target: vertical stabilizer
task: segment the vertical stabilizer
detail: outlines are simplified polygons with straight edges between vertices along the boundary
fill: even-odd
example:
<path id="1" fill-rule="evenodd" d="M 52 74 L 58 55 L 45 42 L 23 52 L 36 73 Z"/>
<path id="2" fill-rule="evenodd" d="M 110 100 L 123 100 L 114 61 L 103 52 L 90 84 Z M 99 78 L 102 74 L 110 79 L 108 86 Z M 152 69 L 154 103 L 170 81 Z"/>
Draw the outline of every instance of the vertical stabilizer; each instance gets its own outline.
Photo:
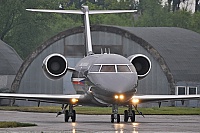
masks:
<path id="1" fill-rule="evenodd" d="M 84 19 L 85 33 L 86 48 L 86 54 L 89 55 L 93 54 L 92 46 L 91 35 L 90 25 L 89 16 L 89 10 L 88 6 L 82 6 L 82 11 L 84 15 Z"/>

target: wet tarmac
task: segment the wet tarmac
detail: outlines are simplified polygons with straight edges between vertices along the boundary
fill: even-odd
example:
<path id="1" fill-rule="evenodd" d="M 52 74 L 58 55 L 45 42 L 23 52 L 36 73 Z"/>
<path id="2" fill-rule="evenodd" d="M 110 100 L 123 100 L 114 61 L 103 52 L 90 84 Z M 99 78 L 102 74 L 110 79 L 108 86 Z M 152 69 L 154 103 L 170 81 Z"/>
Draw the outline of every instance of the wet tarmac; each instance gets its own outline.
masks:
<path id="1" fill-rule="evenodd" d="M 0 128 L 0 133 L 9 132 L 25 132 L 23 133 L 32 132 L 36 132 L 40 133 L 51 132 L 51 133 L 56 132 L 77 133 L 81 132 L 92 133 L 149 133 L 182 132 L 191 132 L 200 133 L 200 115 L 146 115 L 144 119 L 142 116 L 136 115 L 136 122 L 132 123 L 131 122 L 125 123 L 123 121 L 123 116 L 120 117 L 122 122 L 118 123 L 110 123 L 110 115 L 77 115 L 77 119 L 75 123 L 73 123 L 70 121 L 67 123 L 64 122 L 63 116 L 56 117 L 56 114 L 52 113 L 37 113 L 27 112 L 7 111 L 0 111 L 0 121 L 15 121 L 19 122 L 34 123 L 38 125 L 34 127 L 7 128 Z"/>

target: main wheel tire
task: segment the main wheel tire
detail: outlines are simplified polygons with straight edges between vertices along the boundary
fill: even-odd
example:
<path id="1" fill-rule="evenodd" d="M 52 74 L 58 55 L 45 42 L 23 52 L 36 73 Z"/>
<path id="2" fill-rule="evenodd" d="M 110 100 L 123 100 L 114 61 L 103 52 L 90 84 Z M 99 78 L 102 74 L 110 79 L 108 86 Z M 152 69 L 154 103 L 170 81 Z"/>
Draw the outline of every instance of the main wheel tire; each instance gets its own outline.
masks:
<path id="1" fill-rule="evenodd" d="M 114 123 L 114 114 L 111 114 L 111 123 Z"/>
<path id="2" fill-rule="evenodd" d="M 120 123 L 120 116 L 121 115 L 117 114 L 117 123 Z"/>
<path id="3" fill-rule="evenodd" d="M 135 112 L 136 111 L 132 110 L 131 122 L 135 122 Z"/>
<path id="4" fill-rule="evenodd" d="M 73 113 L 71 117 L 73 123 L 74 122 L 76 121 L 76 111 L 74 110 L 73 109 Z"/>
<path id="5" fill-rule="evenodd" d="M 65 122 L 68 122 L 69 118 L 69 113 L 67 109 L 65 112 L 65 118 L 64 116 Z"/>
<path id="6" fill-rule="evenodd" d="M 129 119 L 128 115 L 128 111 L 126 109 L 124 112 L 124 122 L 128 122 L 128 117 Z"/>

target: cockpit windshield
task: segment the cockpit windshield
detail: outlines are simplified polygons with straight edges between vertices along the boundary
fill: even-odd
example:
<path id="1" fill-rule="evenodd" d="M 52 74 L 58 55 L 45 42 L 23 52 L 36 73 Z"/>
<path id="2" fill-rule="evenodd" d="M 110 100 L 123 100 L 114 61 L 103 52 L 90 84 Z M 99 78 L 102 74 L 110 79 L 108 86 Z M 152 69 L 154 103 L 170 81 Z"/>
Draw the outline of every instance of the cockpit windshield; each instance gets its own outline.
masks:
<path id="1" fill-rule="evenodd" d="M 132 72 L 136 72 L 136 70 L 134 66 L 133 65 L 129 65 L 129 67 Z"/>
<path id="2" fill-rule="evenodd" d="M 128 66 L 126 65 L 117 65 L 117 72 L 131 72 Z"/>
<path id="3" fill-rule="evenodd" d="M 102 65 L 93 65 L 90 71 L 91 72 L 99 72 L 99 70 L 101 66 Z"/>
<path id="4" fill-rule="evenodd" d="M 115 65 L 102 65 L 100 72 L 116 72 L 115 67 Z"/>
<path id="5" fill-rule="evenodd" d="M 133 66 L 129 64 L 115 64 L 111 65 L 103 64 L 94 64 L 90 70 L 90 72 L 98 72 L 102 73 L 109 72 L 107 73 L 111 72 L 114 73 L 112 72 L 117 73 L 126 73 L 135 72 L 135 70 L 134 66 Z"/>

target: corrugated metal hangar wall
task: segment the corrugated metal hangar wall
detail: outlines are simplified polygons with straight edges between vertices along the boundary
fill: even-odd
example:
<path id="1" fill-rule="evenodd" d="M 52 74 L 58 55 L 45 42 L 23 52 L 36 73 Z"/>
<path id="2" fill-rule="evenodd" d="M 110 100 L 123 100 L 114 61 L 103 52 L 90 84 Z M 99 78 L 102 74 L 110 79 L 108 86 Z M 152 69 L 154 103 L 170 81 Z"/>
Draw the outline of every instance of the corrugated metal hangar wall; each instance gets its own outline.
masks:
<path id="1" fill-rule="evenodd" d="M 18 71 L 23 61 L 13 48 L 4 42 L 0 40 L 0 92 L 11 92 L 11 86 Z M 9 100 L 4 99 L 0 99 L 0 105 L 5 105 L 9 104 Z"/>
<path id="2" fill-rule="evenodd" d="M 36 93 L 59 94 L 74 94 L 75 92 L 72 86 L 71 81 L 71 73 L 67 73 L 63 78 L 59 80 L 53 81 L 45 77 L 43 73 L 42 67 L 42 63 L 45 57 L 53 53 L 58 53 L 62 54 L 66 57 L 69 62 L 69 67 L 74 67 L 77 62 L 83 57 L 84 51 L 84 40 L 83 27 L 79 27 L 70 29 L 60 33 L 47 41 L 35 50 L 23 64 L 14 81 L 12 87 L 13 90 L 19 93 Z M 137 29 L 138 35 L 134 34 L 126 27 L 121 27 L 103 26 L 97 25 L 91 27 L 92 33 L 92 37 L 93 49 L 95 53 L 100 53 L 101 48 L 110 48 L 112 53 L 120 54 L 126 57 L 130 55 L 141 53 L 149 57 L 152 63 L 152 69 L 149 75 L 145 78 L 139 81 L 138 94 L 176 94 L 176 82 L 170 69 L 166 63 L 162 54 L 161 55 L 162 50 L 158 51 L 153 46 L 141 37 L 139 36 L 144 30 Z M 27 106 L 32 105 L 36 106 L 38 104 L 35 102 L 31 102 L 21 101 L 16 103 L 19 105 L 23 105 Z M 195 87 L 199 88 L 196 90 L 199 93 L 200 84 L 196 83 L 195 82 Z M 151 106 L 154 104 L 144 104 L 141 106 Z M 199 101 L 195 101 L 195 106 L 198 106 Z M 171 103 L 163 103 L 166 105 L 171 105 Z M 48 104 L 42 103 L 42 105 L 50 105 Z M 165 30 L 170 30 L 168 29 L 162 29 Z"/>

